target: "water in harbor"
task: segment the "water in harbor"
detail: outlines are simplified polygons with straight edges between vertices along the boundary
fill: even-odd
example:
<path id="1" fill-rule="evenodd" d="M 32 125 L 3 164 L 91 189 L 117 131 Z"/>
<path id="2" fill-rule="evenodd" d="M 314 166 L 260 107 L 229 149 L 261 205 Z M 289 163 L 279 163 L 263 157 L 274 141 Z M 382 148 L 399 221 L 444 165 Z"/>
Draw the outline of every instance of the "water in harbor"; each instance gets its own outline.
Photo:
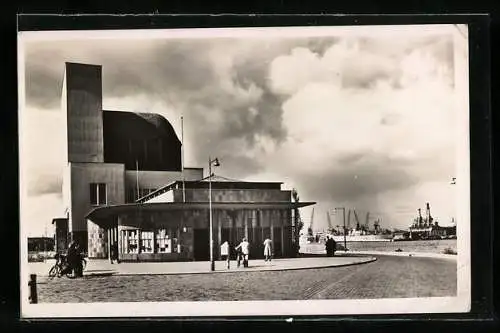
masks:
<path id="1" fill-rule="evenodd" d="M 393 252 L 399 249 L 405 252 L 415 252 L 438 253 L 443 253 L 448 249 L 457 252 L 457 239 L 448 239 L 446 240 L 432 240 L 410 241 L 379 242 L 347 242 L 347 248 L 352 251 L 386 251 Z M 324 244 L 312 243 L 310 244 L 301 244 L 301 252 L 306 253 L 316 252 L 324 250 Z M 344 245 L 341 241 L 339 245 Z"/>

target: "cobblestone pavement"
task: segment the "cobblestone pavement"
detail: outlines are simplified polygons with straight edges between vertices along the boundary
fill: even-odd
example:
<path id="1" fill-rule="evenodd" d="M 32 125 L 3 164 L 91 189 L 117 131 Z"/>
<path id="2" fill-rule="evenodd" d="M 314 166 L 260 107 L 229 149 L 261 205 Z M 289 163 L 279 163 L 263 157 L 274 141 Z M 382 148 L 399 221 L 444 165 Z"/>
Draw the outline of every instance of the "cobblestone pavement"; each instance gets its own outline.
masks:
<path id="1" fill-rule="evenodd" d="M 237 301 L 260 300 L 335 299 L 391 298 L 414 297 L 455 296 L 457 291 L 456 270 L 456 262 L 435 258 L 402 257 L 392 256 L 378 256 L 378 260 L 370 263 L 352 266 L 288 271 L 240 272 L 222 274 L 174 275 L 145 275 L 129 276 L 85 277 L 81 279 L 71 280 L 65 278 L 41 281 L 38 286 L 39 303 L 48 302 L 97 302 L 170 301 Z"/>

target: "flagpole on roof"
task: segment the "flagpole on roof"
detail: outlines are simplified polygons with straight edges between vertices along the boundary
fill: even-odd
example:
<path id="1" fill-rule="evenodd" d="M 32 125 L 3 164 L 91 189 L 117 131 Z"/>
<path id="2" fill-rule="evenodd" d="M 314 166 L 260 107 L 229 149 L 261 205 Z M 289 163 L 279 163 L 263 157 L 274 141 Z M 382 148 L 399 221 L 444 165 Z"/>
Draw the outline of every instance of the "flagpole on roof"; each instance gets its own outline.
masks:
<path id="1" fill-rule="evenodd" d="M 138 160 L 136 157 L 136 181 L 137 195 L 137 199 L 141 198 L 140 197 L 139 190 L 139 179 L 138 164 Z"/>
<path id="2" fill-rule="evenodd" d="M 183 202 L 187 201 L 186 200 L 185 193 L 185 182 L 184 163 L 184 139 L 183 120 L 183 116 L 181 116 L 181 158 L 182 180 Z"/>

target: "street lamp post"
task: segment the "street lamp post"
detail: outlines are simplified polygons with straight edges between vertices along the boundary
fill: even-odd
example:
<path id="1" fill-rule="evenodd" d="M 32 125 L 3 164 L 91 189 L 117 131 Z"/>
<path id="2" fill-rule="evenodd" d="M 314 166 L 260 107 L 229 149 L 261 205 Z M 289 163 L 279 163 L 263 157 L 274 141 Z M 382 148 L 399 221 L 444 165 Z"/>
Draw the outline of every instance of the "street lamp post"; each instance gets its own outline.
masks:
<path id="1" fill-rule="evenodd" d="M 212 188 L 211 184 L 212 174 L 212 163 L 214 167 L 220 165 L 218 158 L 213 159 L 213 161 L 209 156 L 209 228 L 210 228 L 209 232 L 210 236 L 209 235 L 210 241 L 210 270 L 213 271 L 215 270 L 215 265 L 213 253 L 213 228 L 212 207 Z"/>
<path id="2" fill-rule="evenodd" d="M 344 244 L 344 249 L 345 253 L 347 251 L 346 240 L 346 229 L 345 212 L 345 207 L 337 207 L 339 208 L 335 208 L 335 213 L 338 210 L 342 210 L 343 212 L 343 226 Z"/>

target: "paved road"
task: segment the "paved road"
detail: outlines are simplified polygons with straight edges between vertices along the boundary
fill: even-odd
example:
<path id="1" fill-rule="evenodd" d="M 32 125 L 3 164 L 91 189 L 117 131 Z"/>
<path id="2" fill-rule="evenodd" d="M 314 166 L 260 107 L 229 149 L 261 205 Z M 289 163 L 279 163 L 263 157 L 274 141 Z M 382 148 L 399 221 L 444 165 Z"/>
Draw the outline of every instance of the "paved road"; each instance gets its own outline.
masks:
<path id="1" fill-rule="evenodd" d="M 223 274 L 127 276 L 90 277 L 74 280 L 64 278 L 41 282 L 38 286 L 39 302 L 103 302 L 164 301 L 210 301 L 275 300 L 313 299 L 350 299 L 448 296 L 456 296 L 456 262 L 444 259 L 388 256 L 378 256 L 378 260 L 371 263 L 353 266 L 287 271 L 249 272 L 239 272 Z"/>

